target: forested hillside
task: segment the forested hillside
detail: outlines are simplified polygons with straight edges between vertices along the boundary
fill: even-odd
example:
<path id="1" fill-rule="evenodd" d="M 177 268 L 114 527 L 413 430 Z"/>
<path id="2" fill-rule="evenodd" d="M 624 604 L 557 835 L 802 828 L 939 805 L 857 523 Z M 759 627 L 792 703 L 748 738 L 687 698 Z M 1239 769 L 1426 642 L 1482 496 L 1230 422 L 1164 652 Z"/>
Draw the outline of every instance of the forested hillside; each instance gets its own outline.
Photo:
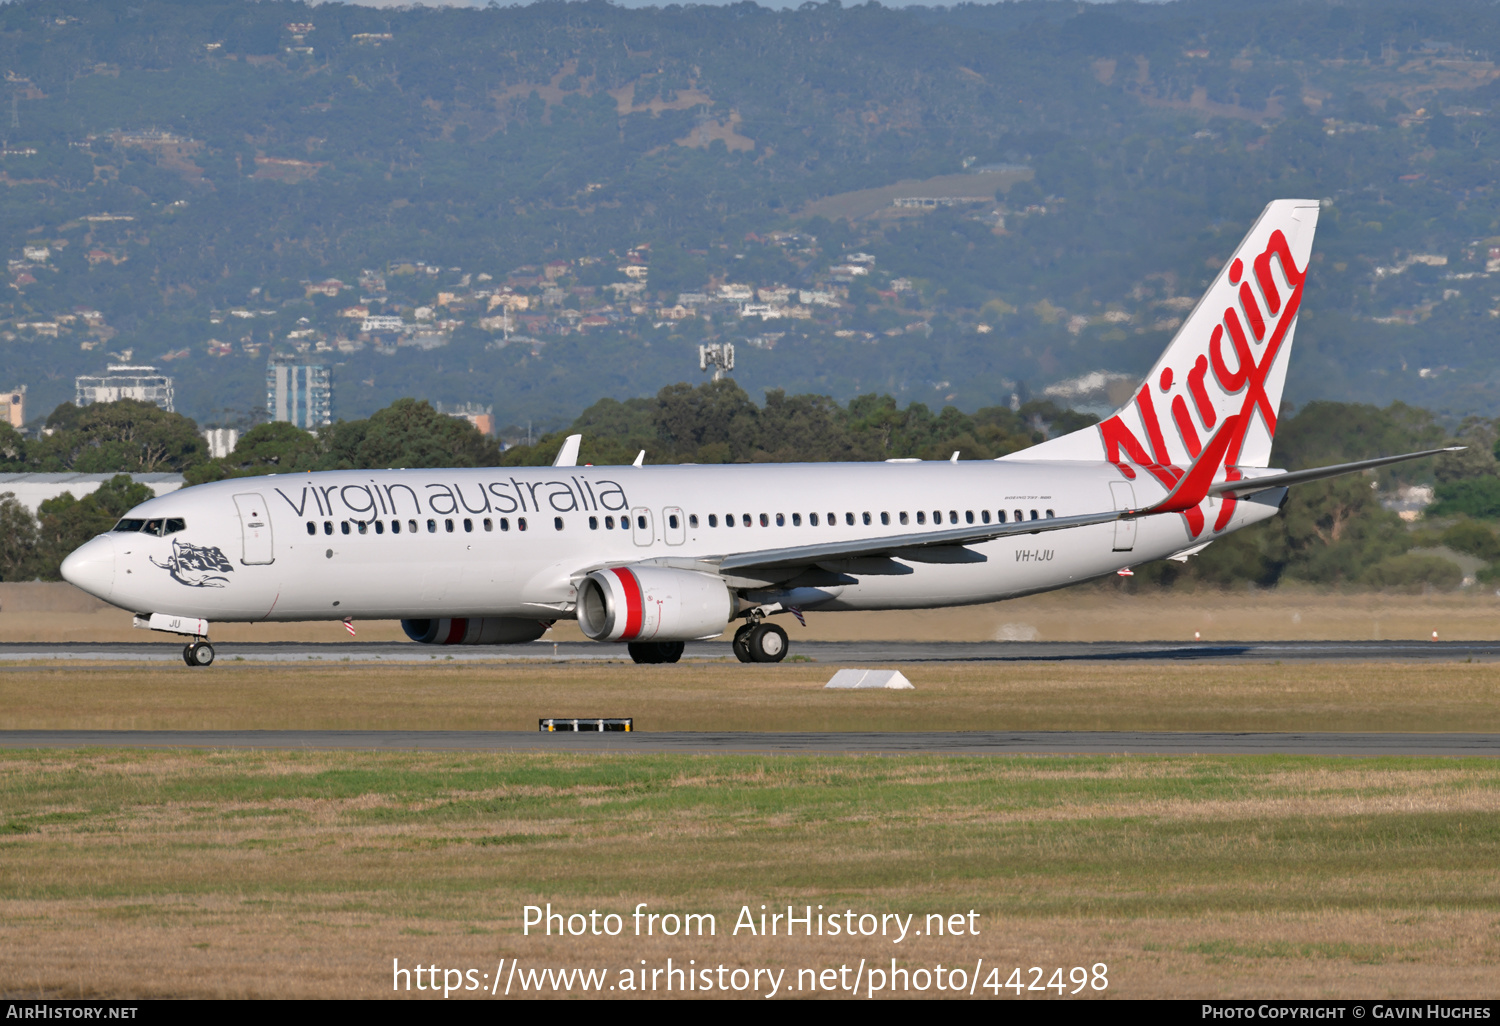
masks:
<path id="1" fill-rule="evenodd" d="M 1500 207 L 1492 185 L 1500 146 L 1500 9 L 1477 0 L 1119 4 L 1028 2 L 903 10 L 818 4 L 777 12 L 750 5 L 627 10 L 601 3 L 546 3 L 484 10 L 159 0 L 25 0 L 0 6 L 0 62 L 5 67 L 0 222 L 10 285 L 0 309 L 0 386 L 28 384 L 35 413 L 70 398 L 72 376 L 120 359 L 164 365 L 177 377 L 180 408 L 204 422 L 250 424 L 263 402 L 266 358 L 299 353 L 336 363 L 336 416 L 362 418 L 402 396 L 495 405 L 499 423 L 561 425 L 602 395 L 628 400 L 694 374 L 700 341 L 735 341 L 741 385 L 849 397 L 871 391 L 971 410 L 1041 398 L 1102 408 L 1111 385 L 1142 373 L 1217 265 L 1268 198 L 1311 195 L 1325 204 L 1287 397 L 1416 402 L 1447 417 L 1499 411 Z"/>

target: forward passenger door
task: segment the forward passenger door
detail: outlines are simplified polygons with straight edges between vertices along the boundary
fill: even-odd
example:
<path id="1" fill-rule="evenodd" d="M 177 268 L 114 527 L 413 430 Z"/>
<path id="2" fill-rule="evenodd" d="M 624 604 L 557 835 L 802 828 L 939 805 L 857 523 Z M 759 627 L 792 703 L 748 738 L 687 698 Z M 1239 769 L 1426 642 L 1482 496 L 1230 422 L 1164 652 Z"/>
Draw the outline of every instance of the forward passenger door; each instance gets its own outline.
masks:
<path id="1" fill-rule="evenodd" d="M 267 506 L 260 494 L 248 493 L 233 496 L 239 515 L 242 531 L 242 563 L 246 565 L 263 565 L 274 563 L 273 537 Z"/>

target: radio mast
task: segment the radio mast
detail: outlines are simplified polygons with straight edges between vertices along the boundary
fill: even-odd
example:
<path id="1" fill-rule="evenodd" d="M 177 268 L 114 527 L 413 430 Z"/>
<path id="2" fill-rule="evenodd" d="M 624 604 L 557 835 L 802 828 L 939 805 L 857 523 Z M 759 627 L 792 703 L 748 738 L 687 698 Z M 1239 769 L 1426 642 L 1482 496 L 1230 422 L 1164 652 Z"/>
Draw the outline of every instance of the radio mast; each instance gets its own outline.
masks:
<path id="1" fill-rule="evenodd" d="M 733 370 L 735 365 L 734 347 L 731 342 L 699 344 L 699 355 L 700 371 L 707 372 L 711 365 L 714 369 L 713 381 L 718 381 L 727 373 Z"/>

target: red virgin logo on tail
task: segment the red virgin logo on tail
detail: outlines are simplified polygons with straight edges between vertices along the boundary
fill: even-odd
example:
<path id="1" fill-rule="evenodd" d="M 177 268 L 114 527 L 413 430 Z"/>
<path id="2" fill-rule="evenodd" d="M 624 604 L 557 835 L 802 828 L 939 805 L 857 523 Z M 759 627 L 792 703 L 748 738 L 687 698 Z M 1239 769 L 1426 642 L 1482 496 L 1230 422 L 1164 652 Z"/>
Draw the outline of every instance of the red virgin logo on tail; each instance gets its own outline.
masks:
<path id="1" fill-rule="evenodd" d="M 1189 354 L 1194 362 L 1183 378 L 1187 394 L 1171 395 L 1176 376 L 1171 365 L 1162 370 L 1156 384 L 1163 397 L 1170 396 L 1171 425 L 1190 460 L 1202 451 L 1200 431 L 1210 432 L 1219 421 L 1216 402 L 1241 394 L 1235 425 L 1223 461 L 1233 479 L 1247 433 L 1258 415 L 1272 435 L 1277 425 L 1277 410 L 1266 389 L 1266 383 L 1299 308 L 1306 271 L 1297 267 L 1282 230 L 1273 230 L 1263 252 L 1253 259 L 1252 269 L 1265 309 L 1245 274 L 1244 262 L 1237 257 L 1229 267 L 1229 282 L 1237 287 L 1237 303 L 1230 302 L 1212 331 L 1205 348 Z M 1117 414 L 1098 425 L 1107 460 L 1116 464 L 1127 478 L 1136 477 L 1131 464 L 1138 464 L 1170 490 L 1184 472 L 1174 465 L 1152 393 L 1152 382 L 1145 382 L 1133 401 L 1146 435 L 1145 444 Z M 1202 531 L 1204 517 L 1200 507 L 1183 512 L 1194 538 Z M 1232 514 L 1236 500 L 1225 497 L 1213 530 L 1223 530 Z M 1271 269 L 1274 258 L 1291 290 L 1284 298 Z M 1233 354 L 1234 366 L 1232 370 L 1225 352 L 1226 339 Z M 1251 342 L 1265 346 L 1258 362 Z"/>

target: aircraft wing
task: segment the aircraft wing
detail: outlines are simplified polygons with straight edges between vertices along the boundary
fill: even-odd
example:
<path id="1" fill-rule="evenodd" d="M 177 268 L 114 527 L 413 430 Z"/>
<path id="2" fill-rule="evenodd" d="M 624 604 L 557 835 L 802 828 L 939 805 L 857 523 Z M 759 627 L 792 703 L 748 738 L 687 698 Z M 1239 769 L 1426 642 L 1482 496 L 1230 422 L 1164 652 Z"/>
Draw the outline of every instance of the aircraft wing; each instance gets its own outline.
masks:
<path id="1" fill-rule="evenodd" d="M 969 561 L 958 551 L 964 546 L 1010 536 L 1039 533 L 1113 522 L 1127 516 L 1131 511 L 1115 510 L 1101 513 L 998 524 L 978 525 L 949 529 L 763 550 L 729 555 L 715 561 L 722 572 L 756 569 L 771 569 L 814 564 L 825 561 L 890 556 L 898 556 L 920 562 L 952 562 Z"/>
<path id="2" fill-rule="evenodd" d="M 1162 501 L 1142 509 L 1112 510 L 1080 515 L 965 527 L 730 554 L 710 560 L 723 573 L 742 571 L 768 570 L 861 559 L 898 557 L 915 562 L 980 562 L 984 557 L 963 547 L 967 545 L 1008 537 L 1097 525 L 1158 514 L 1185 511 L 1202 502 L 1221 463 L 1239 417 L 1230 416 Z M 874 568 L 864 568 L 863 573 L 881 572 Z M 884 572 L 905 572 L 894 568 Z"/>
<path id="3" fill-rule="evenodd" d="M 1286 472 L 1239 480 L 1218 482 L 1208 488 L 1208 495 L 1229 495 L 1238 499 L 1268 489 L 1324 479 L 1442 453 L 1462 451 L 1466 446 L 1454 446 L 1298 471 Z"/>

